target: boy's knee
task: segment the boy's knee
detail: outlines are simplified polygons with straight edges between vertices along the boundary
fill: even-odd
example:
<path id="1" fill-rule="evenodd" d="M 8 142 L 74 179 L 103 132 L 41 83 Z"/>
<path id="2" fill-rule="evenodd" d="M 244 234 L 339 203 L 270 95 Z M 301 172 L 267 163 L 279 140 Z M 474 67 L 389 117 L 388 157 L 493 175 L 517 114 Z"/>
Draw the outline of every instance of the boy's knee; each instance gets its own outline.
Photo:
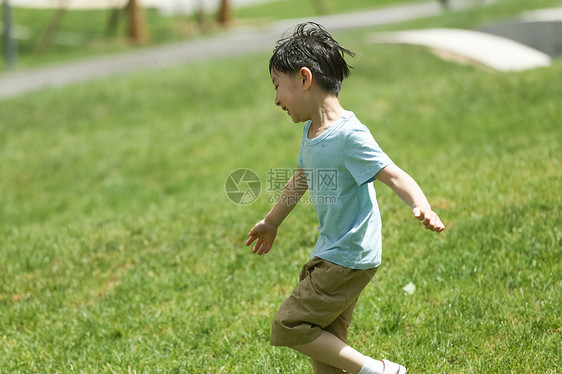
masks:
<path id="1" fill-rule="evenodd" d="M 299 322 L 291 321 L 283 318 L 283 313 L 278 313 L 275 317 L 272 326 L 270 340 L 271 345 L 276 346 L 284 346 L 295 350 L 299 350 L 298 347 L 313 341 L 321 335 L 322 331 L 320 327 L 303 321 Z"/>

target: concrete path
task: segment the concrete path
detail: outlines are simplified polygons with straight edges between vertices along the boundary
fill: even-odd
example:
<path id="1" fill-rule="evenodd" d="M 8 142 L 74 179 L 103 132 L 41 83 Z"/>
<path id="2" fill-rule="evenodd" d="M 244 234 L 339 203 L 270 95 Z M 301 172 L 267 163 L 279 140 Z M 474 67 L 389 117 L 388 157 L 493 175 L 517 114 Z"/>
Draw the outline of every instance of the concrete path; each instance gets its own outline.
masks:
<path id="1" fill-rule="evenodd" d="M 432 29 L 414 30 L 375 34 L 371 36 L 372 43 L 419 45 L 429 47 L 439 56 L 446 59 L 478 66 L 484 66 L 499 71 L 519 71 L 551 65 L 550 57 L 546 54 L 530 47 L 506 38 L 478 31 L 457 29 L 438 28 Z"/>
<path id="2" fill-rule="evenodd" d="M 323 25 L 330 31 L 349 29 L 367 26 L 388 24 L 441 14 L 443 10 L 437 1 L 419 3 L 410 3 L 404 5 L 346 14 L 278 21 L 262 28 L 238 29 L 210 37 L 192 40 L 170 45 L 146 48 L 121 54 L 94 58 L 82 61 L 47 67 L 42 67 L 28 70 L 11 72 L 0 75 L 0 99 L 11 97 L 47 87 L 56 87 L 129 72 L 166 67 L 212 58 L 242 55 L 259 51 L 272 50 L 275 43 L 288 28 L 302 21 L 314 21 Z M 474 6 L 474 0 L 452 0 L 450 10 L 454 11 L 468 8 Z M 494 1 L 488 0 L 477 2 L 481 4 Z"/>
<path id="3" fill-rule="evenodd" d="M 481 31 L 510 39 L 526 45 L 543 52 L 552 57 L 557 57 L 562 56 L 562 17 L 562 8 L 550 8 L 524 12 L 512 19 L 489 25 L 480 28 Z"/>

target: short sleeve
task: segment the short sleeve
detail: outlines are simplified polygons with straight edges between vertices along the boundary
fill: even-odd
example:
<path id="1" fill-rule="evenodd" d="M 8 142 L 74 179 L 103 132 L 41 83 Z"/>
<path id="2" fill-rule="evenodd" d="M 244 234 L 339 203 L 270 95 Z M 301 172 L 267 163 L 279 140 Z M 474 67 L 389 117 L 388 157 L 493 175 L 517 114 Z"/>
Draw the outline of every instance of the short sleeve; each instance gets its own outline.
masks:
<path id="1" fill-rule="evenodd" d="M 375 180 L 374 176 L 385 167 L 394 162 L 383 152 L 366 126 L 361 124 L 353 127 L 347 135 L 344 145 L 344 164 L 346 168 L 350 173 L 358 185 L 361 185 Z"/>
<path id="2" fill-rule="evenodd" d="M 301 148 L 300 148 L 297 160 L 297 165 L 302 169 L 304 169 L 303 162 L 303 158 L 302 156 L 303 148 L 301 144 Z"/>
<path id="3" fill-rule="evenodd" d="M 305 139 L 308 135 L 309 130 L 311 122 L 312 121 L 306 121 L 304 127 L 303 126 L 303 131 L 301 143 L 297 160 L 297 165 L 302 169 L 304 169 L 304 158 L 303 156 L 304 150 L 305 144 L 304 146 Z"/>

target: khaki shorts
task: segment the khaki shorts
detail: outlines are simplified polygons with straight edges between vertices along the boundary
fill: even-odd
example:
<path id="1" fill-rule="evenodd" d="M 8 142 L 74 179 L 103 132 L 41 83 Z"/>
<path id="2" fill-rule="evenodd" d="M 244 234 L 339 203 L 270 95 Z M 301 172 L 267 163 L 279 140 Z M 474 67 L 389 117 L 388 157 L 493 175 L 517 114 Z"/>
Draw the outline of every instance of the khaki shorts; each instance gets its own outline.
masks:
<path id="1" fill-rule="evenodd" d="M 347 331 L 351 321 L 354 308 L 360 294 L 376 273 L 377 268 L 369 269 L 352 269 L 331 263 L 322 259 L 315 257 L 303 266 L 300 276 L 300 283 L 290 296 L 284 301 L 274 319 L 271 334 L 271 345 L 278 346 L 292 346 L 306 344 L 316 340 L 324 330 L 336 335 L 340 340 L 347 342 Z"/>

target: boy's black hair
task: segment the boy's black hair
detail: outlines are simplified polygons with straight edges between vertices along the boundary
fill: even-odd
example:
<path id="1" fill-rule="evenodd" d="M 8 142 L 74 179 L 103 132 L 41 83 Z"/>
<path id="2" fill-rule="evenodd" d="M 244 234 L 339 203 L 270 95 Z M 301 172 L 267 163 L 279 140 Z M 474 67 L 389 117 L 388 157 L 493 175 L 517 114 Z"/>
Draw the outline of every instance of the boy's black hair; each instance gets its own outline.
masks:
<path id="1" fill-rule="evenodd" d="M 312 22 L 306 22 L 296 26 L 292 35 L 278 41 L 269 63 L 269 71 L 275 70 L 282 73 L 293 74 L 297 72 L 303 67 L 310 69 L 314 77 L 325 91 L 338 96 L 341 89 L 343 79 L 350 74 L 350 67 L 344 58 L 345 53 L 352 57 L 356 54 L 345 48 L 335 41 L 322 25 Z"/>

